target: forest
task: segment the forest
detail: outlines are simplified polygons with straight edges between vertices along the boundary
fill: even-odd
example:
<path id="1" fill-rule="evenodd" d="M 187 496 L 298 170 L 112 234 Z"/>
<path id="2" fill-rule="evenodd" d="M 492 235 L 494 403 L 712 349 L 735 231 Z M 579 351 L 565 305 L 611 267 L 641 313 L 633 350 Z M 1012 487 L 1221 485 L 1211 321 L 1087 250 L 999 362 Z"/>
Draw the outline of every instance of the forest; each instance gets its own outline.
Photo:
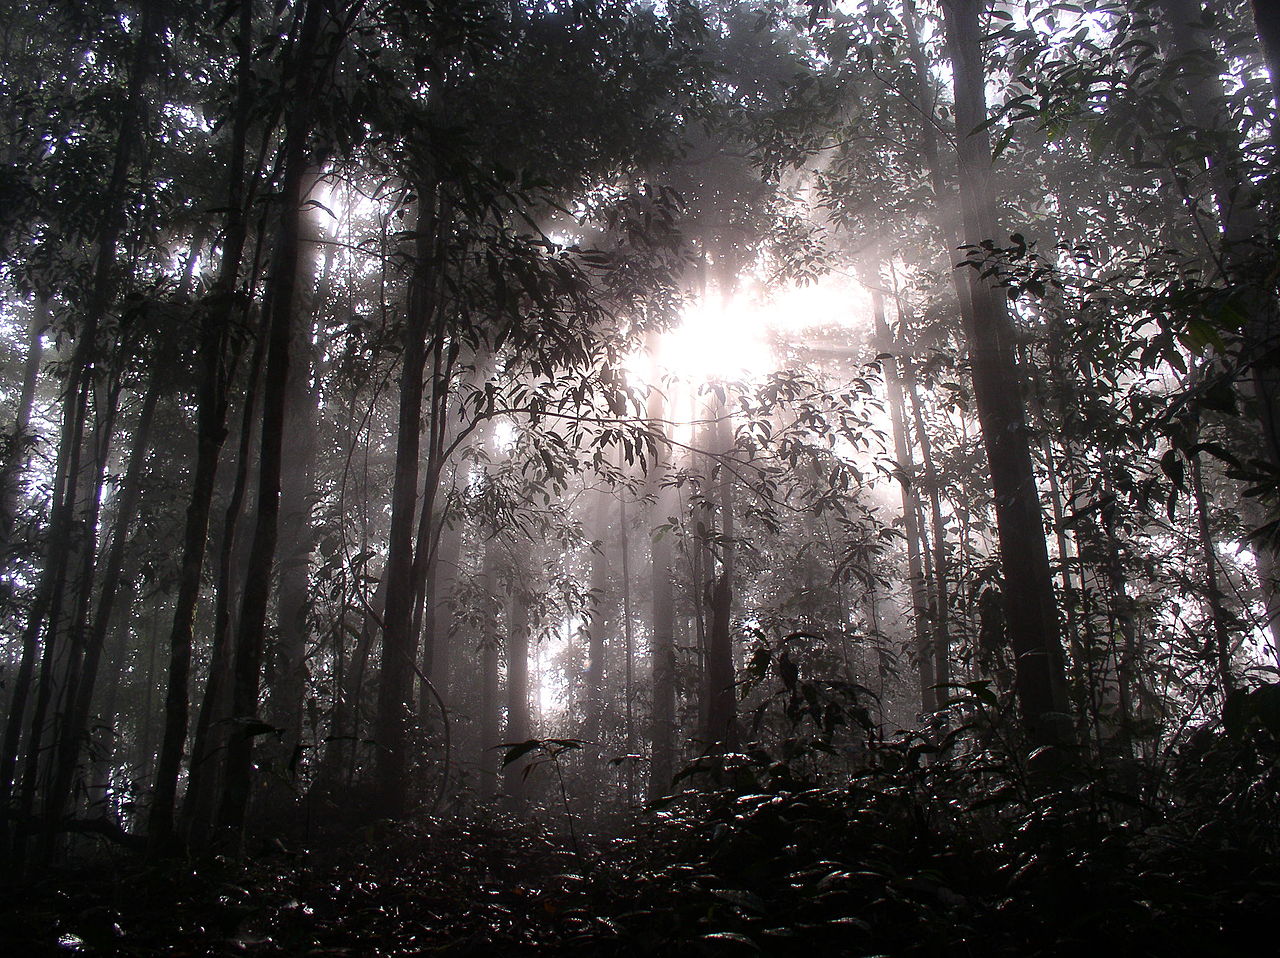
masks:
<path id="1" fill-rule="evenodd" d="M 0 15 L 0 947 L 15 955 L 946 955 L 1233 955 L 1272 951 L 1280 877 L 1280 1 L 1224 0 L 11 0 Z"/>

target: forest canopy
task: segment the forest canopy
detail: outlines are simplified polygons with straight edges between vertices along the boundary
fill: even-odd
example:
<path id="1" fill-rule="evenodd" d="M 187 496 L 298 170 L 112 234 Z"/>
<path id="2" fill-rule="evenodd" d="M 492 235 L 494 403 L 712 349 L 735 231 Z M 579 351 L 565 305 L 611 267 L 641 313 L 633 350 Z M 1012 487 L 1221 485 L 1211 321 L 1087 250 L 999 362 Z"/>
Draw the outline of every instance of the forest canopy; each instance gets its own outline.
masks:
<path id="1" fill-rule="evenodd" d="M 1280 700 L 1280 272 L 1276 167 L 1280 13 L 1270 0 L 762 0 L 278 0 L 13 1 L 0 16 L 0 810 L 0 839 L 18 870 L 61 867 L 117 845 L 148 861 L 250 852 L 268 838 L 291 847 L 374 823 L 419 835 L 447 826 L 458 857 L 488 829 L 543 828 L 570 844 L 583 874 L 594 843 L 642 827 L 626 851 L 681 888 L 677 866 L 716 873 L 700 945 L 787 950 L 855 931 L 864 955 L 902 927 L 864 875 L 925 875 L 930 933 L 981 922 L 964 883 L 1068 899 L 1112 866 L 1153 922 L 1181 907 L 1132 876 L 1194 872 L 1214 853 L 1222 902 L 1240 903 L 1237 879 L 1274 896 Z M 783 849 L 794 884 L 825 901 L 803 935 L 785 921 Z M 611 898 L 679 916 L 682 905 L 626 890 L 620 857 Z M 828 863 L 815 830 L 836 829 L 846 857 Z M 850 863 L 879 846 L 895 849 L 879 873 Z M 680 917 L 640 949 L 678 948 Z"/>

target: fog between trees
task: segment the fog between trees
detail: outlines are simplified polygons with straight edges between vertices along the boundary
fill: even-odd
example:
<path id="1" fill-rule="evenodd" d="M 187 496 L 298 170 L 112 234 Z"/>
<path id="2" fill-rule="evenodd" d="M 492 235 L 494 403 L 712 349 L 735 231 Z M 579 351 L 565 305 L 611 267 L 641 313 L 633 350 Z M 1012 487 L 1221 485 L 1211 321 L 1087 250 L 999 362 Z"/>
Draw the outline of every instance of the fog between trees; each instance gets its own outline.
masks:
<path id="1" fill-rule="evenodd" d="M 244 839 L 330 823 L 493 812 L 605 832 L 682 792 L 835 787 L 889 761 L 974 767 L 998 751 L 1033 794 L 1085 776 L 1137 801 L 1157 802 L 1195 729 L 1275 727 L 1275 519 L 1279 459 L 1272 5 L 1168 0 L 1117 2 L 579 3 L 107 1 L 11 5 L 0 21 L 3 460 L 0 493 L 4 832 L 15 861 L 56 862 L 98 833 L 157 852 L 242 849 Z"/>

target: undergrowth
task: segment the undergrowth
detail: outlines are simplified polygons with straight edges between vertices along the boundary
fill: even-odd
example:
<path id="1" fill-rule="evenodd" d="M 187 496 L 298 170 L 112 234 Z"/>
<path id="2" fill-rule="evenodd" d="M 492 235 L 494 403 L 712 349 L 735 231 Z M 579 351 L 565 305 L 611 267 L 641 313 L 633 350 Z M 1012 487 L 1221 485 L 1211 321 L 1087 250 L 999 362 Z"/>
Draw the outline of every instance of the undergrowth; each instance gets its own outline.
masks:
<path id="1" fill-rule="evenodd" d="M 81 859 L 75 867 L 6 883 L 0 949 L 3 954 L 220 955 L 530 954 L 665 955 L 1033 956 L 1078 954 L 1084 949 L 1132 955 L 1234 955 L 1267 934 L 1280 897 L 1280 774 L 1276 693 L 1258 691 L 1236 702 L 1223 725 L 1188 737 L 1158 788 L 1120 790 L 1110 769 L 1076 766 L 1049 786 L 1035 776 L 1036 759 L 983 732 L 973 710 L 954 709 L 950 725 L 870 745 L 859 770 L 838 783 L 808 778 L 764 744 L 702 764 L 687 779 L 697 785 L 639 813 L 624 834 L 600 835 L 578 821 L 571 841 L 565 808 L 548 807 L 538 829 L 525 817 L 429 818 L 406 825 L 379 823 L 332 832 L 305 846 L 284 836 L 247 858 L 153 863 L 116 850 Z"/>

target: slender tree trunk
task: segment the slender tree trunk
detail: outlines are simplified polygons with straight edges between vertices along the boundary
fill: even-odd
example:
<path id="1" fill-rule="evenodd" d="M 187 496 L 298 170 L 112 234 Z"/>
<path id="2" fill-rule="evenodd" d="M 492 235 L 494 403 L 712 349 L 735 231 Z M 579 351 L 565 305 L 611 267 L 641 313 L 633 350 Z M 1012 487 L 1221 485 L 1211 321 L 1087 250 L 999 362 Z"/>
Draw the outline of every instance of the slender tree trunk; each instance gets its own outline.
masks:
<path id="1" fill-rule="evenodd" d="M 507 714 L 505 742 L 516 743 L 527 741 L 531 737 L 529 699 L 529 651 L 530 639 L 529 616 L 529 598 L 523 570 L 513 570 L 506 652 L 506 706 Z M 526 761 L 522 760 L 507 765 L 504 770 L 504 788 L 508 808 L 520 811 L 526 799 Z"/>
<path id="2" fill-rule="evenodd" d="M 720 509 L 720 530 L 718 546 L 719 570 L 709 583 L 707 595 L 710 617 L 707 639 L 707 683 L 708 703 L 706 737 L 709 753 L 733 752 L 738 746 L 735 677 L 731 625 L 735 557 L 732 473 L 722 462 L 715 491 Z M 714 448 L 720 455 L 729 456 L 733 447 L 732 431 L 724 404 L 717 399 L 712 410 L 713 421 L 709 430 Z"/>
<path id="3" fill-rule="evenodd" d="M 41 633 L 47 616 L 51 626 L 42 658 L 45 671 L 52 666 L 64 581 L 69 559 L 75 548 L 73 516 L 76 507 L 80 449 L 87 415 L 98 329 L 111 304 L 116 284 L 117 244 L 126 223 L 126 198 L 127 180 L 140 139 L 143 85 L 151 73 L 151 53 L 159 35 L 157 3 L 143 2 L 129 73 L 128 88 L 104 203 L 105 212 L 99 227 L 93 275 L 82 324 L 71 355 L 63 399 L 63 419 L 49 523 L 48 554 L 22 639 L 22 654 L 0 760 L 0 805 L 7 805 L 11 792 Z M 37 693 L 32 732 L 43 726 L 49 692 L 47 684 L 44 695 Z M 29 754 L 39 754 L 39 743 L 33 735 L 27 744 Z"/>
<path id="4" fill-rule="evenodd" d="M 636 735 L 634 705 L 634 625 L 632 615 L 632 604 L 629 531 L 625 497 L 619 497 L 619 545 L 621 557 L 621 577 L 622 619 L 624 643 L 624 738 L 625 750 L 628 757 L 626 764 L 626 787 L 628 804 L 635 800 L 635 760 L 631 758 L 636 752 Z"/>
<path id="5" fill-rule="evenodd" d="M 610 625 L 608 612 L 612 602 L 609 587 L 610 495 L 607 490 L 601 489 L 596 491 L 595 540 L 592 545 L 590 583 L 593 604 L 586 627 L 588 643 L 588 661 L 585 679 L 586 698 L 584 736 L 588 741 L 598 741 L 602 733 L 601 713 L 605 671 L 606 639 Z"/>
<path id="6" fill-rule="evenodd" d="M 199 849 L 207 843 L 214 821 L 231 716 L 229 699 L 232 667 L 232 625 L 238 618 L 241 587 L 234 572 L 246 565 L 248 542 L 245 536 L 237 535 L 255 463 L 253 447 L 257 432 L 254 425 L 267 341 L 265 315 L 250 360 L 244 404 L 241 412 L 235 474 L 225 510 L 217 550 L 218 559 L 210 662 L 193 738 L 187 787 L 181 811 L 189 845 Z"/>
<path id="7" fill-rule="evenodd" d="M 54 590 L 46 642 L 46 653 L 39 678 L 35 708 L 30 728 L 18 812 L 19 821 L 29 821 L 35 810 L 37 793 L 43 788 L 42 799 L 47 806 L 57 778 L 57 756 L 62 753 L 64 738 L 69 732 L 68 719 L 80 685 L 89 613 L 92 602 L 98 547 L 97 537 L 104 482 L 120 391 L 119 377 L 113 374 L 94 399 L 94 430 L 89 442 L 89 474 L 87 483 L 68 478 L 68 491 L 79 487 L 80 502 L 75 511 L 78 531 L 71 541 L 72 551 L 66 563 L 79 567 L 73 580 L 61 579 Z M 52 855 L 55 831 L 46 823 L 42 853 L 46 860 Z M 41 745 L 46 731 L 51 731 L 53 740 L 47 749 Z M 15 850 L 15 859 L 22 861 L 26 848 L 21 843 Z M 71 609 L 64 612 L 63 595 L 71 593 Z M 92 378 L 85 378 L 86 386 L 93 392 Z M 72 463 L 79 462 L 79 454 L 73 454 Z"/>
<path id="8" fill-rule="evenodd" d="M 1205 489 L 1199 454 L 1190 456 L 1190 474 L 1193 498 L 1195 503 L 1198 537 L 1204 566 L 1205 596 L 1209 608 L 1213 630 L 1209 646 L 1224 702 L 1237 685 L 1231 659 L 1231 635 L 1230 618 L 1226 609 L 1218 575 L 1218 560 L 1209 515 L 1208 497 Z"/>
<path id="9" fill-rule="evenodd" d="M 648 794 L 652 801 L 670 792 L 674 775 L 674 747 L 676 716 L 675 610 L 672 577 L 673 567 L 671 541 L 674 530 L 657 528 L 675 521 L 678 506 L 674 488 L 664 485 L 667 476 L 666 457 L 670 454 L 666 444 L 665 408 L 662 394 L 654 386 L 648 397 L 648 416 L 653 430 L 661 437 L 655 448 L 655 460 L 648 477 L 649 492 L 654 496 L 654 504 L 650 513 L 651 541 L 652 642 L 651 651 L 652 675 L 652 703 L 651 726 L 652 756 Z"/>
<path id="10" fill-rule="evenodd" d="M 198 363 L 197 410 L 197 451 L 187 511 L 169 647 L 168 686 L 166 696 L 164 732 L 157 763 L 149 825 L 150 841 L 159 850 L 173 843 L 178 779 L 187 732 L 194 615 L 199 595 L 217 465 L 225 435 L 226 400 L 223 362 L 235 304 L 235 293 L 247 235 L 245 159 L 252 90 L 252 3 L 241 4 L 237 36 L 237 91 L 229 164 L 226 231 L 214 300 L 201 311 Z"/>
<path id="11" fill-rule="evenodd" d="M 304 215 L 300 243 L 300 282 L 304 289 L 299 291 L 285 400 L 285 431 L 287 454 L 283 458 L 281 476 L 279 574 L 276 641 L 270 661 L 266 713 L 268 723 L 277 729 L 275 741 L 269 743 L 280 781 L 293 776 L 300 753 L 304 698 L 307 680 L 306 649 L 309 631 L 311 557 L 315 547 L 315 532 L 311 514 L 315 498 L 318 397 L 313 377 L 315 358 L 312 338 L 321 304 L 315 291 L 314 256 L 318 250 L 319 232 L 314 210 Z M 307 176 L 309 194 L 317 181 L 313 172 Z"/>
<path id="12" fill-rule="evenodd" d="M 951 681 L 951 664 L 949 618 L 950 608 L 947 578 L 945 523 L 941 512 L 940 477 L 934 464 L 932 445 L 924 419 L 914 377 L 908 378 L 908 391 L 920 446 L 924 480 L 928 490 L 933 544 L 932 549 L 933 571 L 933 651 L 936 684 L 944 686 Z M 940 701 L 945 693 L 939 693 Z"/>
<path id="13" fill-rule="evenodd" d="M 50 323 L 50 295 L 37 294 L 29 323 L 28 346 L 20 395 L 16 410 L 13 431 L 0 463 L 0 562 L 8 556 L 19 506 L 21 479 L 28 457 L 30 421 L 33 410 L 37 380 L 43 353 L 43 336 Z"/>
<path id="14" fill-rule="evenodd" d="M 258 697 L 271 575 L 276 553 L 287 381 L 290 369 L 290 347 L 296 291 L 298 286 L 303 187 L 308 168 L 307 142 L 310 137 L 314 91 L 309 76 L 322 71 L 315 54 L 325 5 L 319 0 L 308 0 L 290 72 L 301 80 L 298 91 L 299 102 L 287 121 L 284 148 L 281 224 L 269 293 L 270 317 L 263 410 L 256 520 L 236 641 L 232 697 L 233 720 L 241 724 L 228 740 L 225 777 L 218 813 L 219 824 L 229 835 L 238 836 L 243 827 L 252 783 L 252 751 L 258 723 Z"/>
<path id="15" fill-rule="evenodd" d="M 479 750 L 477 762 L 479 782 L 478 789 L 480 800 L 486 803 L 492 801 L 497 790 L 499 756 L 495 749 L 500 743 L 500 717 L 499 629 L 496 616 L 488 620 L 481 638 L 480 709 Z M 496 609 L 498 605 L 499 579 L 499 557 L 497 540 L 491 538 L 486 542 L 482 578 L 482 582 Z"/>
<path id="16" fill-rule="evenodd" d="M 916 469 L 908 434 L 903 390 L 894 341 L 886 320 L 883 295 L 876 274 L 871 285 L 876 334 L 884 357 L 882 361 L 885 376 L 888 404 L 901 492 L 901 501 L 916 654 L 919 665 L 920 706 L 923 713 L 931 713 L 941 706 L 935 686 L 937 682 L 933 647 L 927 629 L 929 602 L 922 559 L 921 536 L 918 519 L 919 512 L 918 491 L 915 481 Z"/>
<path id="17" fill-rule="evenodd" d="M 152 371 L 132 438 L 129 460 L 121 487 L 94 620 L 84 643 L 84 657 L 78 681 L 67 690 L 70 698 L 68 717 L 59 743 L 52 787 L 46 801 L 46 816 L 51 827 L 46 833 L 46 852 L 52 852 L 53 826 L 70 804 L 72 780 L 82 747 L 89 734 L 89 717 L 102 653 L 111 624 L 113 611 L 120 587 L 129 533 L 137 514 L 146 459 L 150 446 L 152 425 L 161 390 L 166 357 L 162 355 Z"/>
<path id="18" fill-rule="evenodd" d="M 431 563 L 425 609 L 422 667 L 423 673 L 435 688 L 445 706 L 450 707 L 449 687 L 452 652 L 452 636 L 450 595 L 454 590 L 462 544 L 462 527 L 460 522 L 438 530 L 439 541 L 437 558 Z M 428 690 L 424 688 L 420 693 L 419 714 L 427 714 L 435 705 L 430 700 Z"/>
<path id="19" fill-rule="evenodd" d="M 1038 493 L 1029 446 L 1021 394 L 1021 378 L 1015 362 L 1012 330 L 1002 291 L 993 288 L 977 269 L 968 271 L 971 306 L 966 321 L 974 394 L 991 473 L 1003 575 L 1007 635 L 1015 657 L 1015 683 L 1020 709 L 1032 740 L 1045 745 L 1070 744 L 1073 734 L 1062 649 Z M 947 41 L 953 65 L 961 196 L 966 242 L 974 245 L 996 233 L 990 180 L 991 152 L 988 134 L 979 128 L 987 120 L 979 16 L 985 0 L 944 0 Z"/>
<path id="20" fill-rule="evenodd" d="M 425 184 L 418 187 L 419 205 L 414 264 L 410 287 L 403 347 L 388 557 L 384 575 L 388 581 L 387 607 L 383 624 L 383 649 L 378 691 L 375 737 L 377 745 L 376 773 L 381 811 L 391 818 L 402 818 L 407 810 L 407 751 L 413 716 L 413 666 L 417 658 L 417 638 L 412 631 L 415 600 L 414 577 L 414 542 L 427 338 L 434 312 L 431 295 L 437 223 L 434 186 Z"/>

